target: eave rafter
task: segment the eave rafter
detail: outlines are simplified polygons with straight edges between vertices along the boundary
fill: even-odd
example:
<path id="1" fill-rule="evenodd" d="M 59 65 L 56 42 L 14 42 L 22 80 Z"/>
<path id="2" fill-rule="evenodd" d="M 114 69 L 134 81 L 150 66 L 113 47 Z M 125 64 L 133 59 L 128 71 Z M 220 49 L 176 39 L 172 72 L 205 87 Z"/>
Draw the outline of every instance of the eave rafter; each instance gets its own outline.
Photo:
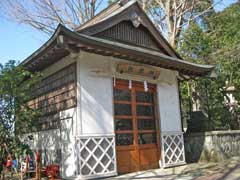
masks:
<path id="1" fill-rule="evenodd" d="M 84 51 L 101 55 L 106 56 L 110 56 L 122 59 L 125 59 L 136 62 L 143 63 L 154 66 L 156 66 L 168 69 L 175 70 L 179 71 L 179 68 L 174 66 L 166 65 L 162 63 L 157 63 L 156 61 L 147 59 L 140 56 L 134 55 L 130 53 L 122 52 L 111 51 L 110 49 L 106 49 L 98 47 L 96 47 L 89 45 L 83 45 L 85 44 L 77 45 L 76 43 L 76 46 L 80 47 L 80 49 Z M 190 75 L 193 76 L 193 74 L 191 71 L 182 69 L 184 70 L 180 71 L 184 74 Z M 202 74 L 201 73 L 197 73 L 194 75 L 198 76 Z"/>

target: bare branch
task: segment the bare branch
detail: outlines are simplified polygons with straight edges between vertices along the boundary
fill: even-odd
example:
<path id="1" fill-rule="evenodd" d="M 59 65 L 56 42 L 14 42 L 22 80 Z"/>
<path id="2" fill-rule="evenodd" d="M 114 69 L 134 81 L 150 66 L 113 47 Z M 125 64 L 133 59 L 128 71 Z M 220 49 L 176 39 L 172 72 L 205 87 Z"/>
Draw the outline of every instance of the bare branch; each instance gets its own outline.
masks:
<path id="1" fill-rule="evenodd" d="M 188 22 L 183 23 L 180 27 L 179 25 L 180 28 L 186 25 L 189 25 L 190 22 L 203 15 L 208 12 L 216 5 L 222 1 L 223 0 L 221 0 L 219 1 L 213 5 L 212 5 L 205 10 L 195 16 L 193 16 L 186 21 Z"/>
<path id="2" fill-rule="evenodd" d="M 149 13 L 149 14 L 156 25 L 160 30 L 163 34 L 167 34 L 167 36 L 168 40 L 173 47 L 175 47 L 181 33 L 182 32 L 189 26 L 190 22 L 210 11 L 212 8 L 222 1 L 223 0 L 219 0 L 218 2 L 212 4 L 210 0 L 209 1 L 203 0 L 154 0 L 154 2 L 150 8 Z M 206 7 L 200 13 L 199 11 L 199 7 L 204 8 L 202 7 Z M 166 26 L 166 28 L 162 27 Z"/>
<path id="3" fill-rule="evenodd" d="M 59 23 L 61 23 L 66 26 L 73 29 L 80 25 L 91 18 L 95 15 L 99 8 L 103 8 L 108 5 L 102 0 L 33 0 L 29 1 L 17 0 L 10 0 L 1 2 L 1 8 L 4 12 L 7 19 L 23 24 L 28 25 L 34 28 L 47 34 L 51 34 Z"/>

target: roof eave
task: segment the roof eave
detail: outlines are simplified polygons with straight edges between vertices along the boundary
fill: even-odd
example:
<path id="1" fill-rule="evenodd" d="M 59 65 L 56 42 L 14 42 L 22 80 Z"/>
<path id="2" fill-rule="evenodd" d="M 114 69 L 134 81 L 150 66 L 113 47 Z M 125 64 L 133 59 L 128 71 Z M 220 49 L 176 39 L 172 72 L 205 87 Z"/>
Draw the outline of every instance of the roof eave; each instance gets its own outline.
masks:
<path id="1" fill-rule="evenodd" d="M 188 73 L 183 71 L 183 74 L 186 74 L 196 76 L 207 76 L 214 70 L 214 66 L 203 65 L 199 65 L 168 56 L 167 56 L 156 51 L 152 51 L 147 49 L 133 46 L 111 41 L 82 34 L 77 33 L 72 31 L 61 25 L 59 25 L 57 29 L 51 38 L 40 48 L 20 64 L 26 66 L 34 61 L 41 56 L 43 56 L 52 44 L 59 43 L 58 41 L 60 35 L 70 39 L 74 41 L 76 45 L 83 45 L 82 49 L 86 51 L 90 51 L 98 54 L 99 50 L 105 51 L 104 55 L 112 56 L 117 57 L 116 52 L 121 55 L 121 51 L 129 55 L 122 59 L 127 59 L 133 61 L 157 66 L 165 68 L 174 70 L 181 71 L 181 68 L 189 71 Z M 55 45 L 58 46 L 58 44 Z M 105 52 L 108 51 L 108 53 Z"/>

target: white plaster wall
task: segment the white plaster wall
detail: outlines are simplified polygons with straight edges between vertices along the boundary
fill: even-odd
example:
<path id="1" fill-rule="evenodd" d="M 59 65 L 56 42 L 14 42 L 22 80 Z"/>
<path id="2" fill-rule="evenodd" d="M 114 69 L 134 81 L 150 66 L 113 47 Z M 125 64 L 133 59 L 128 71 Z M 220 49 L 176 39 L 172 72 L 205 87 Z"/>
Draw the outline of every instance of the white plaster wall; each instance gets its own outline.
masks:
<path id="1" fill-rule="evenodd" d="M 52 130 L 41 131 L 34 133 L 24 135 L 23 141 L 27 143 L 34 152 L 37 148 L 42 151 L 42 162 L 45 166 L 53 163 L 60 164 L 61 172 L 61 176 L 65 178 L 74 176 L 76 171 L 76 164 L 75 141 L 75 137 L 73 136 L 74 128 L 73 124 L 76 119 L 76 108 L 74 108 L 59 112 L 61 121 L 60 128 Z M 33 140 L 30 141 L 28 137 L 29 135 L 33 135 Z"/>
<path id="2" fill-rule="evenodd" d="M 119 62 L 127 62 L 133 64 L 140 64 L 116 58 L 103 56 L 85 52 L 81 52 L 78 62 L 78 96 L 79 94 L 78 103 L 79 119 L 80 119 L 78 132 L 81 134 L 109 134 L 114 133 L 113 108 L 112 85 L 112 78 L 113 74 L 117 78 L 129 79 L 139 81 L 147 80 L 142 77 L 136 76 L 123 75 L 116 72 L 116 67 Z M 178 72 L 161 68 L 153 67 L 160 70 L 160 77 L 156 80 L 147 79 L 148 83 L 153 83 L 157 85 L 157 93 L 158 97 L 160 128 L 162 132 L 181 132 L 181 121 L 178 88 L 177 78 Z M 100 71 L 102 72 L 95 76 L 90 71 Z"/>
<path id="3" fill-rule="evenodd" d="M 177 72 L 164 69 L 161 69 L 160 76 L 157 86 L 158 102 L 159 106 L 160 122 L 160 126 L 161 132 L 180 132 L 182 131 L 181 126 L 181 120 L 180 109 L 178 89 L 177 76 Z"/>
<path id="4" fill-rule="evenodd" d="M 60 138 L 61 150 L 61 176 L 64 177 L 72 177 L 74 176 L 77 169 L 76 164 L 76 157 L 77 155 L 75 149 L 75 137 L 73 133 L 75 129 L 73 124 L 76 124 L 77 119 L 76 112 L 76 108 L 75 108 L 64 111 L 63 110 L 64 114 L 61 118 Z"/>
<path id="5" fill-rule="evenodd" d="M 138 81 L 142 81 L 146 80 L 150 83 L 153 83 L 157 85 L 158 104 L 160 125 L 161 134 L 164 133 L 181 132 L 181 124 L 179 100 L 177 78 L 178 72 L 155 67 L 160 70 L 160 76 L 158 80 L 147 79 L 137 76 L 124 75 L 116 72 L 116 65 L 121 62 L 126 62 L 134 64 L 140 64 L 116 58 L 102 56 L 81 51 L 77 61 L 77 95 L 78 99 L 77 108 L 77 131 L 76 135 L 83 135 L 88 136 L 95 135 L 100 136 L 108 134 L 114 134 L 113 99 L 113 90 L 112 79 L 114 75 L 117 78 L 128 79 Z"/>
<path id="6" fill-rule="evenodd" d="M 58 129 L 54 129 L 56 130 L 48 130 L 34 133 L 28 134 L 23 137 L 24 142 L 29 145 L 31 150 L 35 153 L 35 150 L 38 149 L 41 151 L 41 156 L 42 164 L 44 165 L 54 163 L 60 163 L 61 161 L 59 151 L 61 147 L 60 142 L 60 130 Z M 31 135 L 33 136 L 33 140 L 29 140 L 28 136 Z"/>
<path id="7" fill-rule="evenodd" d="M 112 83 L 112 77 L 108 76 L 94 76 L 91 71 L 99 70 L 109 72 L 110 68 L 110 58 L 98 55 L 87 53 L 82 51 L 80 57 L 78 61 L 78 77 L 79 97 L 78 108 L 80 108 L 80 118 L 81 122 L 79 126 L 80 126 L 80 134 L 114 134 L 113 114 Z"/>

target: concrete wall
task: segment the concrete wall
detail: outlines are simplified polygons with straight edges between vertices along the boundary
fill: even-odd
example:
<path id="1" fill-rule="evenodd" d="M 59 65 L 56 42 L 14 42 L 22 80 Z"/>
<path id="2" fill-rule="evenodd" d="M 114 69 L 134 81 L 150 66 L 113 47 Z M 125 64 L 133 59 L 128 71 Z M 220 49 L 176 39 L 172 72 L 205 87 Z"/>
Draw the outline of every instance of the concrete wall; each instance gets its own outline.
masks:
<path id="1" fill-rule="evenodd" d="M 208 161 L 221 161 L 225 159 L 227 159 L 234 156 L 240 156 L 240 130 L 233 130 L 231 131 L 216 131 L 199 133 L 195 133 L 185 134 L 184 138 L 185 142 L 185 150 L 186 158 L 187 162 Z"/>

